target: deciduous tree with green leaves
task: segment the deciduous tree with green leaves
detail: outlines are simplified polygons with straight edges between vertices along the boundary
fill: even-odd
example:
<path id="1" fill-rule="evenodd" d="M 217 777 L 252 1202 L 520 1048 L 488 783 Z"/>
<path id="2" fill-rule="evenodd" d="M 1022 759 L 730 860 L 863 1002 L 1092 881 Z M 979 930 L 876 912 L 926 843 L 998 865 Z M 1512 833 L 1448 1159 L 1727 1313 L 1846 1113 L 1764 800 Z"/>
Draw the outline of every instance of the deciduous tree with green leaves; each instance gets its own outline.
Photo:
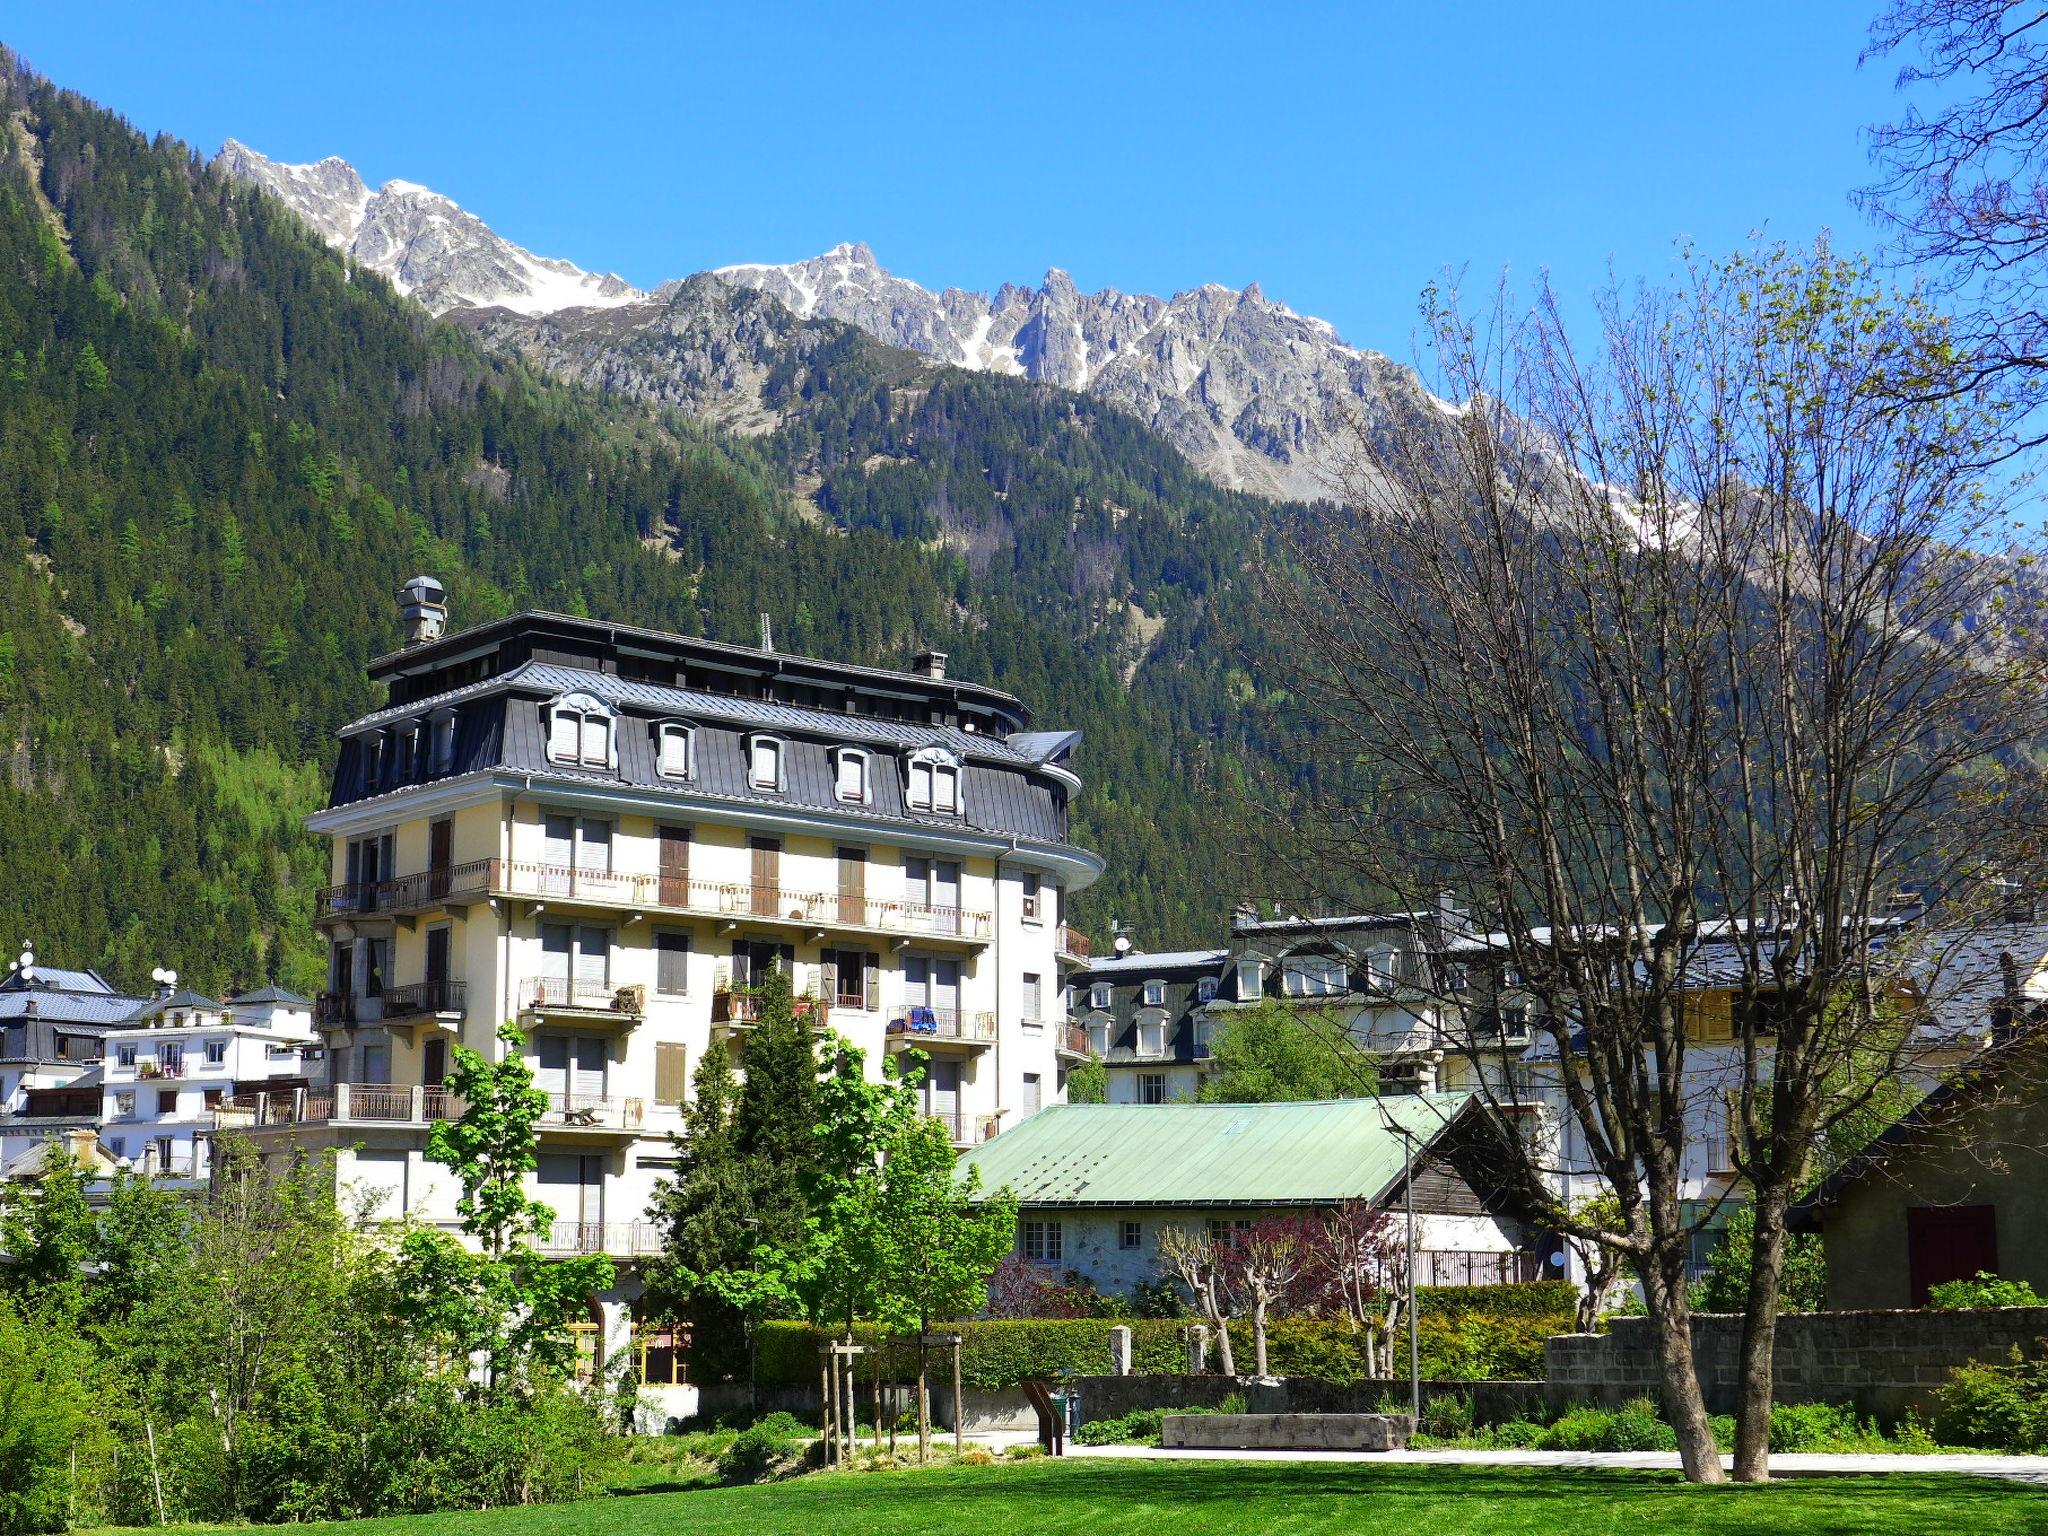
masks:
<path id="1" fill-rule="evenodd" d="M 527 1194 L 524 1178 L 537 1167 L 537 1127 L 548 1106 L 547 1095 L 533 1086 L 533 1070 L 524 1057 L 525 1036 L 510 1020 L 498 1030 L 505 1055 L 495 1062 L 458 1044 L 446 1088 L 464 1104 L 456 1120 L 435 1123 L 429 1131 L 428 1157 L 453 1171 L 462 1189 L 456 1207 L 476 1252 L 441 1231 L 415 1226 L 402 1239 L 400 1281 L 409 1306 L 457 1350 L 484 1358 L 483 1390 L 490 1395 L 529 1387 L 538 1373 L 561 1374 L 574 1363 L 570 1323 L 585 1313 L 591 1297 L 615 1284 L 613 1263 L 602 1254 L 545 1259 L 531 1245 L 555 1219 L 553 1208 Z"/>
<path id="2" fill-rule="evenodd" d="M 1380 1087 L 1375 1059 L 1349 1032 L 1341 1015 L 1328 1010 L 1296 1006 L 1269 999 L 1254 1007 L 1228 1015 L 1211 1036 L 1211 1063 L 1198 1092 L 1201 1102 L 1252 1103 L 1322 1100 L 1374 1096 Z"/>

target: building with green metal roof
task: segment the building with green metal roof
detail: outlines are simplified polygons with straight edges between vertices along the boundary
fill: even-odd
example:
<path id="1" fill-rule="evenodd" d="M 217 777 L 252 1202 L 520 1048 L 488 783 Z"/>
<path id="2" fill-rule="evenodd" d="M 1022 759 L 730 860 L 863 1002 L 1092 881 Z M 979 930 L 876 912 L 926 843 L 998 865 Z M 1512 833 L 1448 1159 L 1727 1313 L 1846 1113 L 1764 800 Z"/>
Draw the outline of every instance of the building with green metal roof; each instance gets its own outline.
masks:
<path id="1" fill-rule="evenodd" d="M 1397 1213 L 1403 1208 L 1412 1157 L 1422 1281 L 1440 1285 L 1531 1278 L 1533 1233 L 1487 1170 L 1500 1135 L 1476 1094 L 1403 1095 L 1321 1102 L 1236 1105 L 1203 1103 L 1063 1105 L 1048 1108 L 963 1155 L 962 1175 L 972 1170 L 984 1192 L 1007 1188 L 1019 1201 L 1019 1255 L 1058 1273 L 1072 1271 L 1105 1292 L 1124 1292 L 1157 1276 L 1156 1242 L 1163 1229 L 1203 1226 L 1221 1234 L 1282 1213 L 1329 1210 L 1356 1200 Z"/>

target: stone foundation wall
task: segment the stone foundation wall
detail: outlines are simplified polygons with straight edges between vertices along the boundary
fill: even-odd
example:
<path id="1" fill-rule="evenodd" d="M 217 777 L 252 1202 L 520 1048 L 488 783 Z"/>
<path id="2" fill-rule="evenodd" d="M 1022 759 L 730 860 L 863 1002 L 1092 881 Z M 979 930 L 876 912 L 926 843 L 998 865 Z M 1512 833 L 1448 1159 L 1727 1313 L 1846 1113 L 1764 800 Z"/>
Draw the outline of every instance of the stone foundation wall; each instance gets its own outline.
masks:
<path id="1" fill-rule="evenodd" d="M 1893 1422 L 1912 1410 L 1927 1414 L 1952 1367 L 1971 1361 L 2003 1361 L 2015 1346 L 2031 1351 L 2048 1335 L 2048 1307 L 1952 1312 L 1916 1310 L 1828 1312 L 1786 1315 L 1779 1319 L 1774 1364 L 1774 1396 L 1778 1402 L 1852 1403 L 1859 1412 Z M 1587 1402 L 1610 1407 L 1632 1398 L 1661 1396 L 1651 1324 L 1647 1318 L 1616 1318 L 1605 1335 L 1564 1335 L 1547 1340 L 1545 1397 L 1554 1408 Z M 1693 1339 L 1697 1370 L 1709 1412 L 1733 1412 L 1741 1319 L 1715 1313 L 1694 1318 Z"/>

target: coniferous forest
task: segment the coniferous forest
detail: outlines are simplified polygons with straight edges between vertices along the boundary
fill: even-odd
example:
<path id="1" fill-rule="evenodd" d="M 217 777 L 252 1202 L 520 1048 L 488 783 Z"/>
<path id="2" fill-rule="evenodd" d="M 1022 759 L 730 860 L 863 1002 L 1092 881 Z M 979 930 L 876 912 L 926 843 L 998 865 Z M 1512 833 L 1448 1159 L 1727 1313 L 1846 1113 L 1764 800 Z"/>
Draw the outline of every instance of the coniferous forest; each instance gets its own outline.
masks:
<path id="1" fill-rule="evenodd" d="M 307 990 L 318 982 L 309 916 L 324 857 L 300 819 L 322 800 L 337 727 L 376 702 L 361 667 L 397 642 L 394 589 L 420 571 L 448 583 L 458 626 L 534 606 L 750 642 L 768 612 L 781 649 L 896 665 L 922 644 L 950 650 L 955 673 L 1014 690 L 1048 725 L 1084 731 L 1075 836 L 1107 857 L 1110 872 L 1075 907 L 1083 927 L 1132 922 L 1148 946 L 1208 940 L 1232 897 L 1257 883 L 1223 855 L 1209 818 L 1233 787 L 1281 756 L 1249 721 L 1245 566 L 1268 506 L 1213 488 L 1147 430 L 1106 405 L 1021 381 L 922 368 L 852 332 L 771 381 L 788 423 L 770 438 L 741 442 L 638 404 L 561 386 L 493 355 L 329 251 L 283 207 L 227 179 L 181 142 L 144 137 L 112 114 L 33 75 L 7 56 L 0 80 L 0 586 L 8 614 L 0 636 L 0 943 L 32 941 L 49 963 L 98 965 L 128 986 L 162 963 L 209 990 L 273 979 Z"/>

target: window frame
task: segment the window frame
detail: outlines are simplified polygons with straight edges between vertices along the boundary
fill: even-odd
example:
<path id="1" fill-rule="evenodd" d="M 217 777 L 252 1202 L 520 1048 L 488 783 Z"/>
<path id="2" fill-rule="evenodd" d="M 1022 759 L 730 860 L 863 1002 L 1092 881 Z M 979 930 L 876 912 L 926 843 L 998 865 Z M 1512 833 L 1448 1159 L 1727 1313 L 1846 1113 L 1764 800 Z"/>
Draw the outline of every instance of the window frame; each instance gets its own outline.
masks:
<path id="1" fill-rule="evenodd" d="M 1143 1247 L 1143 1224 L 1140 1220 L 1124 1219 L 1119 1222 L 1119 1251 L 1136 1251 Z"/>
<path id="2" fill-rule="evenodd" d="M 1064 1262 L 1064 1243 L 1063 1224 L 1058 1218 L 1020 1218 L 1017 1245 L 1018 1254 L 1025 1262 L 1040 1265 L 1056 1265 Z"/>
<path id="3" fill-rule="evenodd" d="M 835 802 L 843 804 L 868 805 L 873 803 L 873 762 L 868 749 L 838 744 L 830 749 L 832 773 L 832 791 Z M 847 794 L 844 779 L 849 765 L 858 765 L 858 793 Z"/>
<path id="4" fill-rule="evenodd" d="M 1093 982 L 1090 986 L 1088 1007 L 1097 1010 L 1107 1010 L 1113 1007 L 1114 990 L 1111 982 Z"/>
<path id="5" fill-rule="evenodd" d="M 1196 983 L 1196 1003 L 1205 1004 L 1215 1000 L 1219 990 L 1218 978 L 1205 976 L 1198 979 Z"/>
<path id="6" fill-rule="evenodd" d="M 650 938 L 650 947 L 654 952 L 654 994 L 659 997 L 686 998 L 690 995 L 689 972 L 694 949 L 691 934 L 686 930 L 671 928 L 656 928 Z M 682 985 L 677 990 L 664 987 L 662 983 L 663 958 L 665 954 L 677 952 L 682 956 Z M 574 962 L 574 948 L 572 940 L 572 967 Z M 664 941 L 678 941 L 673 944 L 665 944 Z"/>
<path id="7" fill-rule="evenodd" d="M 676 720 L 664 720 L 656 723 L 653 734 L 654 744 L 654 769 L 657 777 L 675 782 L 688 782 L 696 778 L 696 728 L 688 722 Z M 673 772 L 667 765 L 667 747 L 671 739 L 681 741 L 681 769 Z"/>
<path id="8" fill-rule="evenodd" d="M 1142 982 L 1141 1005 L 1150 1008 L 1164 1007 L 1166 983 L 1163 978 L 1150 978 Z"/>
<path id="9" fill-rule="evenodd" d="M 779 793 L 784 791 L 787 780 L 787 739 L 777 734 L 757 731 L 747 733 L 743 739 L 746 754 L 745 769 L 749 789 L 760 792 Z M 774 775 L 771 782 L 764 782 L 758 771 L 758 753 L 764 747 L 771 748 L 773 753 Z"/>
<path id="10" fill-rule="evenodd" d="M 964 765 L 957 754 L 944 746 L 928 746 L 911 752 L 905 761 L 905 804 L 908 809 L 929 814 L 958 817 L 964 815 Z M 950 785 L 950 794 L 942 798 L 939 789 L 941 782 Z M 921 794 L 918 786 L 920 775 L 925 783 Z"/>
<path id="11" fill-rule="evenodd" d="M 1137 1074 L 1137 1103 L 1144 1105 L 1160 1105 L 1166 1103 L 1167 1074 L 1163 1072 L 1146 1072 Z"/>
<path id="12" fill-rule="evenodd" d="M 617 770 L 619 716 L 615 707 L 587 692 L 576 691 L 556 696 L 544 708 L 545 725 L 544 754 L 550 764 L 557 766 Z M 563 722 L 570 719 L 575 721 L 575 743 L 573 752 L 566 754 L 558 750 L 557 734 Z M 603 752 L 595 756 L 590 749 L 590 728 L 593 722 L 602 722 Z"/>

